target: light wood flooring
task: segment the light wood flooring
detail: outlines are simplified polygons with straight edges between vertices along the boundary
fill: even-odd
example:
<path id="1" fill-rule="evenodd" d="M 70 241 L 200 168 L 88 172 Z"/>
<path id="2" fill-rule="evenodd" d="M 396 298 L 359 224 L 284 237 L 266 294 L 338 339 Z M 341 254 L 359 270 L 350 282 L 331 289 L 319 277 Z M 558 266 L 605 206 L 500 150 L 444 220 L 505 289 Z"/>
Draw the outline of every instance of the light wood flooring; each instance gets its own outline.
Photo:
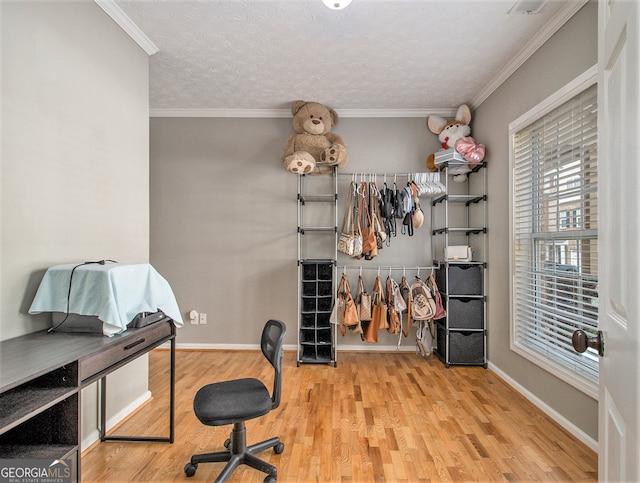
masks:
<path id="1" fill-rule="evenodd" d="M 554 481 L 597 481 L 597 456 L 507 385 L 491 371 L 476 367 L 445 367 L 434 356 L 427 360 L 413 353 L 339 353 L 338 365 L 296 365 L 296 353 L 286 351 L 284 365 L 284 391 L 280 407 L 266 416 L 247 423 L 247 439 L 250 444 L 278 435 L 285 444 L 285 451 L 279 456 L 269 449 L 258 456 L 277 466 L 279 482 L 345 482 Z M 186 477 L 182 469 L 192 453 L 220 451 L 231 427 L 204 427 L 193 414 L 192 403 L 195 392 L 206 383 L 241 377 L 259 377 L 271 388 L 272 370 L 259 351 L 197 351 L 177 350 L 176 355 L 176 440 L 174 444 L 125 443 L 115 442 L 97 443 L 85 451 L 82 458 L 82 482 L 212 482 L 224 463 L 201 464 L 192 479 Z M 169 356 L 165 349 L 157 349 L 150 354 L 150 388 L 155 397 L 111 433 L 118 434 L 164 435 L 168 433 L 167 401 Z M 232 475 L 231 482 L 262 482 L 265 474 L 242 466 Z"/>

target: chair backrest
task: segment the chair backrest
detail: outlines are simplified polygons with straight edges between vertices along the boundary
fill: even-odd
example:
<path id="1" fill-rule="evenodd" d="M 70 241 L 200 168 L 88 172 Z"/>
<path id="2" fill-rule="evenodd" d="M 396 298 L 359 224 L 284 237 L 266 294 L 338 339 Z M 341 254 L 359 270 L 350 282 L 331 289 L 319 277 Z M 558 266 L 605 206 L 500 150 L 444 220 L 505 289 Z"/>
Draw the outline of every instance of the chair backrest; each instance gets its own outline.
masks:
<path id="1" fill-rule="evenodd" d="M 265 357 L 273 367 L 275 371 L 274 378 L 274 385 L 271 398 L 272 400 L 272 409 L 277 408 L 280 403 L 282 388 L 282 371 L 283 349 L 284 338 L 286 331 L 286 327 L 284 323 L 280 321 L 271 319 L 267 321 L 264 327 L 261 339 L 261 348 Z"/>

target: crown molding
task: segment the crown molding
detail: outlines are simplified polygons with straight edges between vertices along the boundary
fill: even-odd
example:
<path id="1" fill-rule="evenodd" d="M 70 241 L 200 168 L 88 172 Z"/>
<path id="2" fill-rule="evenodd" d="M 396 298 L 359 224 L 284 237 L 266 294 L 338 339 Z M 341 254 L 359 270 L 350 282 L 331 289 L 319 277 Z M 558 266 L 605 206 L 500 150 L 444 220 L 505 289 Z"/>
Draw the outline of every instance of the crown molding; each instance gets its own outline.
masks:
<path id="1" fill-rule="evenodd" d="M 150 110 L 150 117 L 183 117 L 204 118 L 208 117 L 215 118 L 291 118 L 291 109 L 190 109 L 156 108 Z M 335 109 L 340 118 L 412 118 L 416 117 L 423 118 L 432 115 L 436 115 L 444 117 L 454 116 L 457 109 L 448 109 L 438 108 L 430 109 Z"/>
<path id="2" fill-rule="evenodd" d="M 470 107 L 475 109 L 495 91 L 545 43 L 554 34 L 586 4 L 589 0 L 578 0 L 566 3 L 562 10 L 534 37 L 526 45 L 494 78 L 472 101 Z"/>
<path id="3" fill-rule="evenodd" d="M 220 109 L 198 108 L 152 108 L 149 113 L 150 117 L 170 117 L 215 118 L 280 118 L 291 117 L 291 111 L 288 109 Z"/>
<path id="4" fill-rule="evenodd" d="M 132 38 L 149 56 L 153 55 L 159 51 L 158 47 L 153 43 L 113 0 L 94 0 L 95 3 L 106 13 Z"/>

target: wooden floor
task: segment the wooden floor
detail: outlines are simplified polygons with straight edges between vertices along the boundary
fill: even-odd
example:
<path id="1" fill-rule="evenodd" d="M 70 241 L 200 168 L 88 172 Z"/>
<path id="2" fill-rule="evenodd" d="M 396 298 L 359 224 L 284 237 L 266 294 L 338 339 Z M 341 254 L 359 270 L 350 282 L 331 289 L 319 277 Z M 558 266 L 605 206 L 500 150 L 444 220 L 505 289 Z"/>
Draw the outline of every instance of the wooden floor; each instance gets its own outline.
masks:
<path id="1" fill-rule="evenodd" d="M 302 482 L 337 481 L 363 482 L 532 481 L 597 481 L 597 456 L 513 390 L 492 372 L 478 367 L 445 367 L 436 359 L 425 359 L 412 353 L 340 353 L 338 365 L 296 365 L 296 353 L 285 352 L 284 391 L 281 406 L 267 416 L 247 423 L 248 445 L 278 434 L 285 445 L 284 453 L 277 455 L 270 449 L 259 456 L 278 467 L 278 481 Z M 174 444 L 123 443 L 111 442 L 94 444 L 82 456 L 82 482 L 192 482 L 213 481 L 224 463 L 201 464 L 192 479 L 184 475 L 183 468 L 193 453 L 221 450 L 231 427 L 215 428 L 202 426 L 193 414 L 192 403 L 195 392 L 206 383 L 239 377 L 259 377 L 270 387 L 272 371 L 260 352 L 208 351 L 176 351 L 176 440 Z M 150 354 L 150 387 L 155 397 L 112 433 L 167 435 L 168 352 L 161 349 Z M 234 473 L 231 482 L 262 482 L 265 474 L 243 466 Z"/>

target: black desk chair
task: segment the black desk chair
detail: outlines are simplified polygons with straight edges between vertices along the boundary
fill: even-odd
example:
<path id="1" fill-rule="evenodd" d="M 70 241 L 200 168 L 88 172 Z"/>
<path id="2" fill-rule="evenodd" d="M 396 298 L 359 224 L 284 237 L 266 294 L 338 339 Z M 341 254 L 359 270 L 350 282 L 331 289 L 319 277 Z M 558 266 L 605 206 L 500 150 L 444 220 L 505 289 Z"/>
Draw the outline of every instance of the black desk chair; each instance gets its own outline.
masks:
<path id="1" fill-rule="evenodd" d="M 282 453 L 285 445 L 276 437 L 247 447 L 245 421 L 264 415 L 279 406 L 281 397 L 282 378 L 283 343 L 286 330 L 284 323 L 276 320 L 268 320 L 263 330 L 261 340 L 261 348 L 264 355 L 274 368 L 275 372 L 272 395 L 259 379 L 247 378 L 209 384 L 199 390 L 194 399 L 194 413 L 203 424 L 210 426 L 234 425 L 230 437 L 223 445 L 228 449 L 220 452 L 194 455 L 184 468 L 186 476 L 190 477 L 194 475 L 199 463 L 212 462 L 228 462 L 215 481 L 224 482 L 240 464 L 245 464 L 268 474 L 264 483 L 276 482 L 277 468 L 256 457 L 255 454 L 273 447 L 276 454 Z"/>

